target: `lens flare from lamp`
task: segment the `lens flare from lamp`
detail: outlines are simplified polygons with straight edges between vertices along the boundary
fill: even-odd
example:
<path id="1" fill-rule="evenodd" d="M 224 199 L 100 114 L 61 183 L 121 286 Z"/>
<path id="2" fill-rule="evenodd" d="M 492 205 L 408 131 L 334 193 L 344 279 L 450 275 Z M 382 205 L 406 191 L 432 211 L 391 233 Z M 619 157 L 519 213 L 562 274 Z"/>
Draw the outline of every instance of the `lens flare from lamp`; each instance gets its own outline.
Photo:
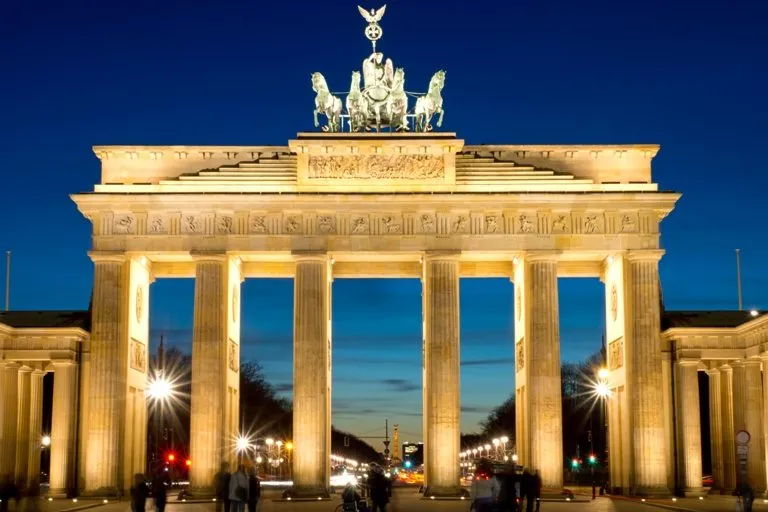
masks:
<path id="1" fill-rule="evenodd" d="M 598 372 L 598 377 L 600 380 L 604 380 L 608 378 L 609 374 L 609 370 L 606 368 L 600 368 Z"/>
<path id="2" fill-rule="evenodd" d="M 171 396 L 172 392 L 172 385 L 170 381 L 163 377 L 158 377 L 151 380 L 147 389 L 147 394 L 150 398 L 157 399 L 165 399 Z"/>
<path id="3" fill-rule="evenodd" d="M 602 398 L 610 397 L 611 391 L 606 382 L 599 382 L 595 387 L 595 393 Z"/>
<path id="4" fill-rule="evenodd" d="M 242 452 L 246 451 L 249 447 L 250 446 L 250 442 L 248 438 L 242 435 L 237 438 L 236 444 L 236 448 L 238 452 Z"/>
<path id="5" fill-rule="evenodd" d="M 45 447 L 49 447 L 51 443 L 51 437 L 48 435 L 44 435 L 41 440 L 42 445 Z"/>

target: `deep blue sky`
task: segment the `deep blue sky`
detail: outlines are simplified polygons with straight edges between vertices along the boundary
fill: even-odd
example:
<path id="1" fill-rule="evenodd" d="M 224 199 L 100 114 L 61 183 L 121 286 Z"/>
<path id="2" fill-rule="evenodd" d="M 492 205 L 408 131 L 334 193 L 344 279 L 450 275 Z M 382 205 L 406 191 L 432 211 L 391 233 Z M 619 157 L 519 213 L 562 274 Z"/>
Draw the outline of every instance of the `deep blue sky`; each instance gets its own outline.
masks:
<path id="1" fill-rule="evenodd" d="M 765 151 L 768 144 L 768 3 L 753 1 L 503 1 L 389 0 L 380 49 L 406 71 L 406 89 L 423 90 L 435 69 L 446 69 L 445 127 L 473 143 L 660 143 L 663 148 L 654 161 L 654 176 L 664 189 L 684 192 L 676 211 L 663 223 L 663 243 L 668 252 L 661 264 L 665 302 L 669 308 L 732 308 L 736 305 L 734 247 L 743 248 L 744 299 L 747 306 L 768 308 L 768 271 L 763 263 L 768 246 L 765 219 Z M 2 163 L 0 246 L 14 250 L 12 305 L 14 309 L 82 308 L 87 306 L 92 280 L 88 224 L 79 214 L 67 194 L 90 190 L 99 177 L 99 166 L 89 147 L 99 144 L 283 144 L 298 131 L 311 129 L 313 98 L 309 78 L 312 71 L 323 71 L 333 90 L 343 90 L 369 50 L 355 2 L 250 1 L 48 2 L 13 2 L 0 16 L 0 156 Z M 361 433 L 373 431 L 388 417 L 412 439 L 421 434 L 419 283 L 413 280 L 335 281 L 334 286 L 334 424 Z M 466 431 L 512 391 L 511 338 L 512 285 L 506 280 L 463 280 L 461 286 L 463 427 Z M 243 286 L 243 357 L 261 360 L 270 379 L 283 390 L 291 381 L 292 283 L 288 280 L 251 280 Z M 562 358 L 576 361 L 598 348 L 603 327 L 602 285 L 596 280 L 560 280 Z M 153 334 L 165 329 L 173 343 L 188 348 L 192 313 L 192 280 L 156 282 L 151 307 Z M 364 0 L 367 9 L 381 5 Z"/>

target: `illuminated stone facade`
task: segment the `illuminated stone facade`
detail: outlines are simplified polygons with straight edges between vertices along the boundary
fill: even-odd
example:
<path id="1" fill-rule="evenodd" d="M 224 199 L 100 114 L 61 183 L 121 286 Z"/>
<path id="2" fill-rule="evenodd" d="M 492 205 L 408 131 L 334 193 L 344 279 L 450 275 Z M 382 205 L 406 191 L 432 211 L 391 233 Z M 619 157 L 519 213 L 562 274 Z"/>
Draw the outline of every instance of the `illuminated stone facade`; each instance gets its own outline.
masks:
<path id="1" fill-rule="evenodd" d="M 514 283 L 515 357 L 517 412 L 516 447 L 522 464 L 540 470 L 546 487 L 562 488 L 563 467 L 560 383 L 560 344 L 557 281 L 558 277 L 600 277 L 605 283 L 608 382 L 613 392 L 608 404 L 611 486 L 629 494 L 666 494 L 681 480 L 694 492 L 701 473 L 699 423 L 694 417 L 699 392 L 692 388 L 698 370 L 706 370 L 722 392 L 710 397 L 720 437 L 712 443 L 724 451 L 741 424 L 753 430 L 765 425 L 759 351 L 734 341 L 734 351 L 705 357 L 670 350 L 670 340 L 688 340 L 685 328 L 662 333 L 659 282 L 660 222 L 673 208 L 680 195 L 659 191 L 650 174 L 657 146 L 470 146 L 450 134 L 303 134 L 281 147 L 110 146 L 93 148 L 102 163 L 102 179 L 92 192 L 72 196 L 80 211 L 92 222 L 94 274 L 92 328 L 82 341 L 85 357 L 72 368 L 62 362 L 45 366 L 64 375 L 53 396 L 79 403 L 79 424 L 62 423 L 60 439 L 79 438 L 79 456 L 57 447 L 55 482 L 75 482 L 85 494 L 114 494 L 127 491 L 132 474 L 143 471 L 146 452 L 148 317 L 151 283 L 160 278 L 195 277 L 191 431 L 191 487 L 197 495 L 208 493 L 221 462 L 234 462 L 232 447 L 239 423 L 240 284 L 253 276 L 295 278 L 294 361 L 294 493 L 323 496 L 329 484 L 332 346 L 332 279 L 379 277 L 419 277 L 423 284 L 423 349 L 425 472 L 428 496 L 459 494 L 459 278 L 506 277 Z M 4 415 L 1 442 L 24 454 L 27 440 L 16 436 L 15 404 L 20 393 L 35 393 L 35 367 L 22 371 L 23 362 L 5 352 L 3 359 Z M 717 470 L 726 487 L 736 463 L 724 454 Z M 765 480 L 764 446 L 749 467 L 755 478 Z M 687 463 L 672 465 L 672 453 L 682 454 L 681 438 Z M 79 392 L 70 390 L 73 370 L 79 377 Z M 726 422 L 730 410 L 739 426 Z M 682 472 L 677 481 L 672 474 L 675 466 Z"/>

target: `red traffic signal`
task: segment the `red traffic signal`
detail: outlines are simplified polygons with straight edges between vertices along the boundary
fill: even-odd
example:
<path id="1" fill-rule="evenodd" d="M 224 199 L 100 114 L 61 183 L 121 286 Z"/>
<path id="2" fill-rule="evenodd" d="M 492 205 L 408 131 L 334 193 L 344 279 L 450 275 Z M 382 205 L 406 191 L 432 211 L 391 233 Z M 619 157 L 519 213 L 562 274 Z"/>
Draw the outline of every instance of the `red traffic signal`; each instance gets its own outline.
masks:
<path id="1" fill-rule="evenodd" d="M 191 460 L 189 459 L 187 459 L 186 462 L 185 461 L 187 467 L 190 467 L 191 465 Z"/>
<path id="2" fill-rule="evenodd" d="M 173 453 L 169 453 L 167 456 L 167 461 L 170 462 L 174 462 L 175 460 L 175 454 Z"/>

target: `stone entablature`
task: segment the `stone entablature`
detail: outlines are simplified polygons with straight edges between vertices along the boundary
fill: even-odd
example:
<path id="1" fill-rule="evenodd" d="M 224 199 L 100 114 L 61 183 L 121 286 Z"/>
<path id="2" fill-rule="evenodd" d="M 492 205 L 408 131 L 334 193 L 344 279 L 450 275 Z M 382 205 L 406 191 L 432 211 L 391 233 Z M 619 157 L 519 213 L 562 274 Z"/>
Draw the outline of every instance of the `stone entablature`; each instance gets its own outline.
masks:
<path id="1" fill-rule="evenodd" d="M 428 195 L 424 194 L 380 196 L 374 201 L 368 195 L 344 194 L 279 196 L 255 195 L 180 195 L 176 196 L 84 194 L 72 196 L 80 211 L 93 222 L 94 251 L 192 251 L 196 250 L 277 251 L 314 250 L 368 252 L 407 252 L 446 249 L 485 251 L 552 250 L 573 249 L 603 251 L 659 248 L 659 223 L 673 207 L 679 194 L 656 193 L 641 196 L 624 194 L 591 196 L 587 195 Z"/>
<path id="2" fill-rule="evenodd" d="M 67 360 L 76 361 L 79 353 L 88 351 L 89 333 L 81 328 L 73 327 L 45 328 L 14 328 L 0 323 L 0 361 L 12 361 L 20 363 L 48 363 L 55 360 Z"/>
<path id="3" fill-rule="evenodd" d="M 662 345 L 665 352 L 675 350 L 677 359 L 728 361 L 755 358 L 768 353 L 768 314 L 764 314 L 735 327 L 719 327 L 715 328 L 699 327 L 673 327 L 666 330 L 662 333 Z M 703 362 L 701 368 L 705 367 Z"/>
<path id="4" fill-rule="evenodd" d="M 651 161 L 659 148 L 654 145 L 588 146 L 494 145 L 467 146 L 452 133 L 396 134 L 301 134 L 287 146 L 98 146 L 93 148 L 102 165 L 102 182 L 95 187 L 95 192 L 140 193 L 242 192 L 273 193 L 364 192 L 395 193 L 430 192 L 654 192 L 659 189 L 651 180 Z"/>

